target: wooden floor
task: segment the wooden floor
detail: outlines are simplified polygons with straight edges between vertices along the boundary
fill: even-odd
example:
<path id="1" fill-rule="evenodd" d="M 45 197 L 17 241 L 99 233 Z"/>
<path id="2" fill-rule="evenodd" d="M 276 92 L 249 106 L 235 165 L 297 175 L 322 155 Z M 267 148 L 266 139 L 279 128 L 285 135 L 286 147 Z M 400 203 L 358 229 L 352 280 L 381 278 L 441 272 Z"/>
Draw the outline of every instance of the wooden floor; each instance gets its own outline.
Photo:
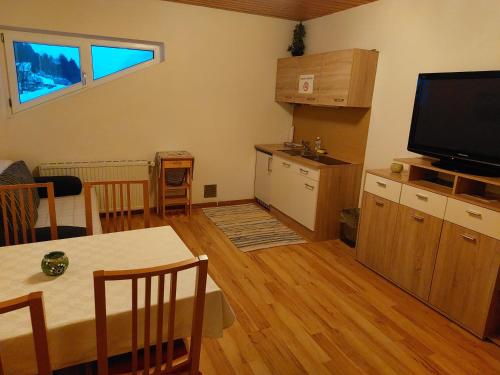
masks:
<path id="1" fill-rule="evenodd" d="M 201 366 L 204 375 L 241 374 L 287 374 L 406 374 L 500 374 L 500 347 L 481 341 L 356 262 L 350 249 L 338 241 L 331 241 L 285 246 L 245 253 L 238 251 L 224 235 L 205 217 L 200 209 L 194 209 L 191 218 L 181 215 L 171 215 L 164 220 L 153 215 L 153 225 L 171 225 L 195 255 L 206 253 L 209 258 L 209 274 L 224 291 L 236 315 L 236 321 L 220 339 L 204 339 Z"/>

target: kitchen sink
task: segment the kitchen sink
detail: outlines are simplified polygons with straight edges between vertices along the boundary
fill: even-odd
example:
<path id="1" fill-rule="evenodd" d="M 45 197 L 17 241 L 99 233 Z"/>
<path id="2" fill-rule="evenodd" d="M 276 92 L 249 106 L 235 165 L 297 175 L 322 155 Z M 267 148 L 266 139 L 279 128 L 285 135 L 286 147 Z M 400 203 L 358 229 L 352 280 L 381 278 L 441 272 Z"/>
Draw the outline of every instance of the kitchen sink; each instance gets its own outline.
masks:
<path id="1" fill-rule="evenodd" d="M 278 150 L 291 156 L 298 156 L 311 160 L 324 164 L 329 165 L 336 165 L 349 164 L 349 163 L 341 160 L 335 159 L 325 155 L 318 155 L 311 153 L 304 154 L 304 150 Z"/>
<path id="2" fill-rule="evenodd" d="M 322 155 L 305 155 L 301 157 L 311 160 L 324 164 L 329 165 L 337 165 L 348 164 L 350 163 L 344 161 L 332 158 L 328 156 Z"/>
<path id="3" fill-rule="evenodd" d="M 287 154 L 291 156 L 301 156 L 302 152 L 302 150 L 298 149 L 300 150 L 279 150 L 279 151 Z"/>

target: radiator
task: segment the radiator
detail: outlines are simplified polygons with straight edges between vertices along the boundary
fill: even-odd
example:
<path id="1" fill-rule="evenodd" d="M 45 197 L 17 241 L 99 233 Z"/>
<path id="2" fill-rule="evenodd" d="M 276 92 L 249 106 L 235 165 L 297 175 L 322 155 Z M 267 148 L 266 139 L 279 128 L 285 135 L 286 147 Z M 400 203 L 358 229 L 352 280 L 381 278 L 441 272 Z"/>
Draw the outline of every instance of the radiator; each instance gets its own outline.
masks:
<path id="1" fill-rule="evenodd" d="M 90 181 L 127 180 L 150 180 L 150 192 L 151 190 L 151 184 L 150 173 L 155 163 L 145 160 L 121 160 L 119 161 L 100 161 L 78 162 L 66 162 L 44 163 L 39 166 L 39 172 L 40 176 L 78 176 L 83 182 Z M 143 209 L 143 200 L 142 187 L 133 185 L 131 189 L 131 199 L 132 205 L 131 209 L 135 210 L 139 209 Z M 95 187 L 99 203 L 100 212 L 104 211 L 104 187 L 100 186 Z"/>

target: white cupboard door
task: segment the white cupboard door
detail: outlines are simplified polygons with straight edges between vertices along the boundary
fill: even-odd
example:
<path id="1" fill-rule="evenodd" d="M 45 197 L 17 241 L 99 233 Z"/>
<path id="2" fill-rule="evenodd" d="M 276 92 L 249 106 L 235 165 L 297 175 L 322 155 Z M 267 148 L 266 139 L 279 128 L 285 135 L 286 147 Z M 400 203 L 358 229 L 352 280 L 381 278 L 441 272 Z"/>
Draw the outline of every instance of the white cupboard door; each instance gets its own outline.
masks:
<path id="1" fill-rule="evenodd" d="M 293 175 L 291 163 L 284 159 L 274 156 L 273 161 L 273 172 L 271 176 L 271 205 L 283 213 L 290 216 L 290 209 L 293 205 L 294 199 L 292 190 L 290 187 L 290 183 Z"/>
<path id="2" fill-rule="evenodd" d="M 256 163 L 255 178 L 255 197 L 264 203 L 269 205 L 271 198 L 271 186 L 272 164 L 272 155 L 257 151 Z"/>
<path id="3" fill-rule="evenodd" d="M 317 207 L 318 189 L 318 182 L 294 173 L 292 181 L 291 188 L 294 198 L 292 202 L 292 205 L 289 216 L 312 231 L 316 230 L 315 229 L 316 211 Z"/>

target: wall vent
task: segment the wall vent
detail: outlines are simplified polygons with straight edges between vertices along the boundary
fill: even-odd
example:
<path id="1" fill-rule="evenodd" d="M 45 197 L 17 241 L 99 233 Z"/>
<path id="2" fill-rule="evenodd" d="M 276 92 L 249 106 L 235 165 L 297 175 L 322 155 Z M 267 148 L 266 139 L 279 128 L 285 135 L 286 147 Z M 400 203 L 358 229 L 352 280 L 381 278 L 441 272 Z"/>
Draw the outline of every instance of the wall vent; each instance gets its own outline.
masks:
<path id="1" fill-rule="evenodd" d="M 217 197 L 217 185 L 215 184 L 211 184 L 213 185 L 204 185 L 204 198 L 213 198 Z"/>

